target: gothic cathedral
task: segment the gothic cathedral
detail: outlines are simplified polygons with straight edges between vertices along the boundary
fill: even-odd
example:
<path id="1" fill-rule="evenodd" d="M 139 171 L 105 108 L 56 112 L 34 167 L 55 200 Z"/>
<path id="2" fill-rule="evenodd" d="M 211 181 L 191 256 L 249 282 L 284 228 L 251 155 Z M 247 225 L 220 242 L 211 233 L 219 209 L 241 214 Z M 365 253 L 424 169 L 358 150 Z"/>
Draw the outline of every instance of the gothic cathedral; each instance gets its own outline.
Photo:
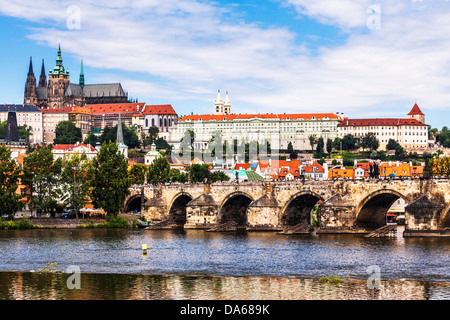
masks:
<path id="1" fill-rule="evenodd" d="M 36 80 L 33 70 L 32 58 L 30 57 L 29 69 L 25 86 L 24 99 L 24 104 L 28 104 L 35 105 L 39 108 L 53 108 L 58 109 L 73 105 L 82 106 L 87 104 L 124 103 L 128 102 L 128 94 L 123 89 L 120 83 L 104 84 L 85 85 L 84 78 L 83 61 L 81 61 L 81 67 L 79 80 L 79 84 L 70 83 L 69 71 L 64 68 L 61 52 L 61 47 L 59 43 L 56 62 L 56 66 L 48 72 L 48 85 L 43 59 L 38 86 L 36 86 Z"/>

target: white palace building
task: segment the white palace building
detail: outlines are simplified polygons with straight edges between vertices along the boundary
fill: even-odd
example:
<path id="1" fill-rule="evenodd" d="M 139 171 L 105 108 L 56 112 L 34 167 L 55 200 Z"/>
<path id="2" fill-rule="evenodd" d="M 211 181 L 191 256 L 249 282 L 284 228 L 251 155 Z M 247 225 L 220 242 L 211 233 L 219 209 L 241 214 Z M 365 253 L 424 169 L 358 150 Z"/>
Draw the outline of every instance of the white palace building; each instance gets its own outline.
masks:
<path id="1" fill-rule="evenodd" d="M 295 150 L 311 150 L 308 136 L 314 135 L 318 138 L 322 137 L 325 142 L 329 139 L 334 140 L 338 135 L 338 125 L 342 119 L 338 115 L 331 113 L 281 114 L 272 113 L 260 114 L 241 114 L 231 113 L 231 106 L 227 92 L 224 103 L 219 90 L 214 105 L 214 114 L 206 115 L 187 115 L 178 120 L 177 126 L 170 129 L 169 143 L 178 148 L 180 145 L 180 141 L 188 130 L 192 130 L 195 135 L 194 149 L 202 149 L 207 148 L 209 142 L 219 131 L 223 141 L 230 143 L 235 139 L 239 143 L 243 142 L 257 141 L 261 144 L 267 141 L 271 144 L 272 149 L 286 149 L 291 141 Z"/>

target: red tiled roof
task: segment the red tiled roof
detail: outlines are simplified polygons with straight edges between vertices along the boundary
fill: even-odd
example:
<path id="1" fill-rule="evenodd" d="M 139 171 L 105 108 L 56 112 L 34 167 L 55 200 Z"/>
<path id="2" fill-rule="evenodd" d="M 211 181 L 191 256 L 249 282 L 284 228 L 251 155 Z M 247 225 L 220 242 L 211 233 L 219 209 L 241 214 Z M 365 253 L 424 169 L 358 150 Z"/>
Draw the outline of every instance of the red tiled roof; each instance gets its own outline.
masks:
<path id="1" fill-rule="evenodd" d="M 320 173 L 324 173 L 325 171 L 322 165 L 321 165 L 316 161 L 315 161 L 310 165 L 303 168 L 304 172 L 309 173 L 317 172 Z M 316 167 L 316 171 L 313 171 L 313 168 Z"/>
<path id="2" fill-rule="evenodd" d="M 71 107 L 62 108 L 60 109 L 52 108 L 44 109 L 46 108 L 40 109 L 43 113 L 68 113 L 72 111 L 77 106 L 69 106 Z"/>
<path id="3" fill-rule="evenodd" d="M 93 115 L 97 114 L 119 113 L 131 113 L 142 112 L 143 106 L 144 108 L 145 103 L 141 103 L 127 103 L 105 104 L 96 104 L 86 105 L 86 108 L 90 109 Z"/>
<path id="4" fill-rule="evenodd" d="M 146 105 L 143 112 L 141 113 L 146 114 L 168 114 L 175 115 L 177 114 L 173 108 L 172 105 L 168 104 L 166 105 Z"/>
<path id="5" fill-rule="evenodd" d="M 394 126 L 407 125 L 424 126 L 428 126 L 422 123 L 415 119 L 409 119 L 387 118 L 374 118 L 372 119 L 346 119 L 338 124 L 337 127 L 360 126 Z"/>
<path id="6" fill-rule="evenodd" d="M 56 150 L 71 151 L 75 148 L 81 146 L 88 147 L 88 145 L 81 143 L 77 144 L 57 144 L 53 146 L 52 150 Z M 91 145 L 90 144 L 90 149 L 91 151 L 95 151 L 96 149 Z"/>
<path id="7" fill-rule="evenodd" d="M 235 120 L 240 120 L 256 118 L 267 119 L 276 119 L 285 120 L 289 119 L 293 120 L 302 119 L 311 119 L 314 117 L 317 119 L 322 119 L 327 117 L 331 119 L 338 119 L 338 116 L 332 113 L 312 113 L 310 114 L 241 114 L 219 115 L 188 115 L 183 117 L 180 121 L 188 121 L 186 120 L 195 121 L 199 121 L 200 119 L 203 121 L 209 121 L 213 120 L 217 121 L 228 120 L 226 121 Z"/>
<path id="8" fill-rule="evenodd" d="M 234 170 L 237 170 L 242 169 L 246 170 L 250 169 L 251 164 L 249 163 L 236 163 L 235 166 Z"/>
<path id="9" fill-rule="evenodd" d="M 409 115 L 424 115 L 420 109 L 416 103 L 408 114 Z"/>

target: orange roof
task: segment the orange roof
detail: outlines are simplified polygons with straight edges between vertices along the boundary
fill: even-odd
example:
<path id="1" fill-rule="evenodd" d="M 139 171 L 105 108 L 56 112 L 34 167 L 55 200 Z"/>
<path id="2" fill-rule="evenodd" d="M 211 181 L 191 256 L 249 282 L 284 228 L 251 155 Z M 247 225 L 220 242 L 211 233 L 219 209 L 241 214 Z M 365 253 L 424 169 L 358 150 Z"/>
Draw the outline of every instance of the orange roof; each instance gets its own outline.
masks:
<path id="1" fill-rule="evenodd" d="M 305 166 L 303 170 L 304 170 L 305 173 L 314 173 L 312 172 L 324 173 L 325 171 L 322 165 L 321 165 L 316 161 L 314 161 L 311 165 Z M 314 168 L 316 168 L 315 172 L 314 169 Z"/>
<path id="2" fill-rule="evenodd" d="M 40 109 L 43 113 L 68 113 L 74 109 L 74 107 L 72 106 L 64 108 L 59 109 L 53 108 L 44 109 L 46 108 Z"/>
<path id="3" fill-rule="evenodd" d="M 180 121 L 188 121 L 186 120 L 195 121 L 199 121 L 200 119 L 203 121 L 209 121 L 213 120 L 218 121 L 223 121 L 240 120 L 257 118 L 266 119 L 276 119 L 285 120 L 289 119 L 293 120 L 302 119 L 311 119 L 314 117 L 317 119 L 322 119 L 326 117 L 333 119 L 338 119 L 337 115 L 330 113 L 312 113 L 310 114 L 241 114 L 219 115 L 188 115 L 183 117 Z"/>
<path id="4" fill-rule="evenodd" d="M 415 119 L 409 119 L 387 118 L 374 118 L 372 119 L 346 119 L 337 125 L 339 127 L 356 126 L 392 126 L 407 125 L 424 126 L 428 126 L 422 123 Z"/>
<path id="5" fill-rule="evenodd" d="M 145 103 L 118 103 L 114 104 L 96 104 L 86 105 L 86 108 L 90 109 L 92 113 L 92 114 L 96 114 L 121 113 L 126 113 L 124 114 L 131 113 L 142 112 L 143 106 L 144 108 Z"/>
<path id="6" fill-rule="evenodd" d="M 408 114 L 409 115 L 424 115 L 420 109 L 416 103 Z"/>
<path id="7" fill-rule="evenodd" d="M 143 112 L 141 112 L 145 115 L 148 114 L 167 114 L 176 115 L 176 113 L 172 106 L 169 104 L 165 105 L 146 105 Z"/>
<path id="8" fill-rule="evenodd" d="M 76 107 L 71 111 L 68 113 L 80 114 L 78 113 L 87 114 L 91 115 L 92 114 L 90 109 L 85 107 Z"/>
<path id="9" fill-rule="evenodd" d="M 238 170 L 242 169 L 245 170 L 249 170 L 251 165 L 250 163 L 236 163 L 235 166 L 234 170 Z"/>
<path id="10" fill-rule="evenodd" d="M 279 175 L 281 178 L 285 178 L 288 174 L 290 174 L 294 176 L 294 178 L 296 178 L 300 176 L 300 168 L 290 167 L 292 168 L 282 168 Z"/>

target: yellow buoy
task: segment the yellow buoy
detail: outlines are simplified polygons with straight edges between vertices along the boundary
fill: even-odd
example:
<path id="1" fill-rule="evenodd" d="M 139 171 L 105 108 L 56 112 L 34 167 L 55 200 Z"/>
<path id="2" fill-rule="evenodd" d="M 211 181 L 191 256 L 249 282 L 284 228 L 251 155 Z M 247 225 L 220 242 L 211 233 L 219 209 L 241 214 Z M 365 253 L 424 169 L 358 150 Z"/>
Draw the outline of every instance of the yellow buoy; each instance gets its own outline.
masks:
<path id="1" fill-rule="evenodd" d="M 142 244 L 142 246 L 143 254 L 146 255 L 147 253 L 147 244 Z"/>

